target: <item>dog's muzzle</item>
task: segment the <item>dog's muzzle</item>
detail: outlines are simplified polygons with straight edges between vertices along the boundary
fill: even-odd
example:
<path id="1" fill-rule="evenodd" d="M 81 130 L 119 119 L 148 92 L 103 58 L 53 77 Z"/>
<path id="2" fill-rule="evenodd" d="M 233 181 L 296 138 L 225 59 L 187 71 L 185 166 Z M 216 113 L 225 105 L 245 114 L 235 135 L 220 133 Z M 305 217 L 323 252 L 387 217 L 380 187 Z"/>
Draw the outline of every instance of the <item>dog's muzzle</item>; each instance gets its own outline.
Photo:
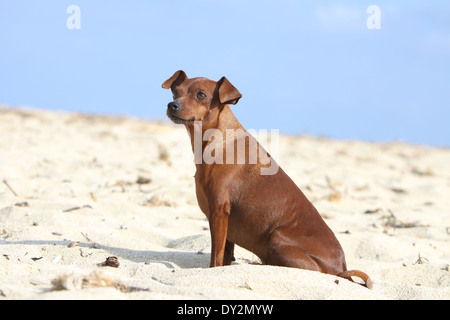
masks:
<path id="1" fill-rule="evenodd" d="M 189 119 L 185 119 L 177 115 L 180 110 L 182 109 L 182 105 L 177 101 L 173 101 L 168 104 L 167 113 L 167 115 L 174 123 L 179 124 L 186 124 L 194 121 L 196 119 L 193 117 Z"/>
<path id="2" fill-rule="evenodd" d="M 168 104 L 168 112 L 173 113 L 175 113 L 179 111 L 182 107 L 180 103 L 181 102 L 175 101 L 173 101 Z"/>

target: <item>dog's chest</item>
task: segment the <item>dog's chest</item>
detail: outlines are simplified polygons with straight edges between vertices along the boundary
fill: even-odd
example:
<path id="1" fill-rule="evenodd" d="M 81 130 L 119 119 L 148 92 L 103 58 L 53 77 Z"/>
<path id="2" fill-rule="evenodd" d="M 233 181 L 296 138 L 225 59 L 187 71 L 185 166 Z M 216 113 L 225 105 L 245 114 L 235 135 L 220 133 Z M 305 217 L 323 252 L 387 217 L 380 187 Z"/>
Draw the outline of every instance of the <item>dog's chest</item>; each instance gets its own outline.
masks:
<path id="1" fill-rule="evenodd" d="M 223 204 L 229 201 L 228 195 L 228 191 L 229 187 L 223 183 L 226 181 L 226 173 L 217 169 L 213 164 L 206 169 L 202 168 L 198 169 L 195 175 L 196 194 L 198 203 L 200 208 L 209 220 L 210 211 L 216 209 L 210 206 L 217 204 Z"/>
<path id="2" fill-rule="evenodd" d="M 196 193 L 198 204 L 203 213 L 205 214 L 208 219 L 209 219 L 209 209 L 208 200 L 207 196 L 206 196 L 202 185 L 196 181 Z"/>

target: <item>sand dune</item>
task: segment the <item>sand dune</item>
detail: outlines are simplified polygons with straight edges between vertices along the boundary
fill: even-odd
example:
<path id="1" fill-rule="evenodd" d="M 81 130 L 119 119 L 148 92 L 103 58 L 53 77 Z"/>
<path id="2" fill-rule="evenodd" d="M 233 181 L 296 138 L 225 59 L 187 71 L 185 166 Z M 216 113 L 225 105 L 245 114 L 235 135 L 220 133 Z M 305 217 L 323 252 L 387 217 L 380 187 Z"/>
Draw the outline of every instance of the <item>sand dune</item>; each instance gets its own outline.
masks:
<path id="1" fill-rule="evenodd" d="M 374 285 L 373 291 L 337 277 L 309 271 L 261 265 L 253 254 L 241 248 L 236 249 L 236 262 L 228 267 L 209 269 L 210 245 L 208 223 L 196 203 L 193 177 L 195 169 L 191 150 L 185 128 L 164 122 L 149 122 L 134 118 L 97 116 L 29 109 L 0 108 L 0 299 L 450 299 L 450 149 L 410 145 L 398 142 L 385 144 L 337 140 L 304 136 L 280 136 L 278 162 L 310 199 L 336 234 L 345 251 L 349 268 L 362 270 L 371 275 Z M 105 265 L 106 258 L 115 256 L 120 264 L 117 268 Z"/>

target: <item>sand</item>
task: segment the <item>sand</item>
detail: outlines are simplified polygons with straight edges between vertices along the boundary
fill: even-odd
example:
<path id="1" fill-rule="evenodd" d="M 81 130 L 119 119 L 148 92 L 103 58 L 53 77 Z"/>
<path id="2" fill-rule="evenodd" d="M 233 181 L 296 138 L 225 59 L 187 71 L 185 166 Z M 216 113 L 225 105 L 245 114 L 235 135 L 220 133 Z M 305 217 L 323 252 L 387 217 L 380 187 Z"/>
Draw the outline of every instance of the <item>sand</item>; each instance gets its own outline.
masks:
<path id="1" fill-rule="evenodd" d="M 305 136 L 280 136 L 278 162 L 311 200 L 335 233 L 344 248 L 349 268 L 364 270 L 374 281 L 373 291 L 335 276 L 297 269 L 258 265 L 257 257 L 242 248 L 236 248 L 236 262 L 227 267 L 209 269 L 210 245 L 208 223 L 196 203 L 193 177 L 195 169 L 188 137 L 184 128 L 164 121 L 154 122 L 134 118 L 99 116 L 24 108 L 0 108 L 0 299 L 450 299 L 450 149 L 410 145 L 400 142 L 382 144 Z M 103 264 L 111 256 L 116 256 L 120 265 L 116 268 Z"/>

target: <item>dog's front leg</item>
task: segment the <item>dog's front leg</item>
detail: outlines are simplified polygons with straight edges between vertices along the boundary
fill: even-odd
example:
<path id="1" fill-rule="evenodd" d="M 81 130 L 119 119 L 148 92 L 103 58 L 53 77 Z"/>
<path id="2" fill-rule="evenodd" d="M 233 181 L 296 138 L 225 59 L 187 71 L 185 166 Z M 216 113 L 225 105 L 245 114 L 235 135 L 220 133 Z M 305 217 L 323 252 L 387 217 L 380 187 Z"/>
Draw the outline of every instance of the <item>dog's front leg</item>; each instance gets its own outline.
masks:
<path id="1" fill-rule="evenodd" d="M 225 248 L 227 239 L 228 225 L 228 219 L 230 212 L 230 207 L 228 203 L 224 204 L 226 205 L 215 206 L 209 216 L 209 221 L 211 237 L 211 254 L 210 267 L 224 266 L 224 260 Z"/>

